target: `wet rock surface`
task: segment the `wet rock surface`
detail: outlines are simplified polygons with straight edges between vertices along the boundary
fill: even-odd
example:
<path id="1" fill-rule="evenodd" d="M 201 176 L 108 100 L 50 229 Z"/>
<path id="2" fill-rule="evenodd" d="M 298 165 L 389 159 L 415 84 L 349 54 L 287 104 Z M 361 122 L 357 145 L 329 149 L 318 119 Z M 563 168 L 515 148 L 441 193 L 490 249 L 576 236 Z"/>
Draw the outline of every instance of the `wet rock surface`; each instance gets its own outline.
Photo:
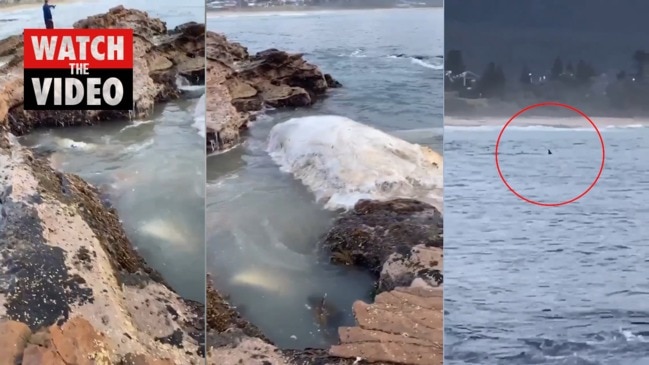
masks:
<path id="1" fill-rule="evenodd" d="M 307 62 L 301 54 L 292 54 L 276 49 L 269 49 L 253 55 L 248 54 L 247 49 L 238 43 L 230 42 L 223 35 L 208 31 L 206 35 L 207 80 L 207 151 L 222 151 L 236 146 L 240 138 L 240 134 L 262 109 L 267 106 L 277 108 L 310 106 L 327 93 L 328 89 L 343 86 L 330 75 L 325 74 L 316 66 Z"/>
<path id="2" fill-rule="evenodd" d="M 135 117 L 146 117 L 153 111 L 153 107 L 158 103 L 178 98 L 181 94 L 176 84 L 176 76 L 180 75 L 197 84 L 204 83 L 204 71 L 205 63 L 203 55 L 205 50 L 204 24 L 188 23 L 170 31 L 160 19 L 150 17 L 144 12 L 119 6 L 112 9 L 107 13 L 92 16 L 74 23 L 74 28 L 132 28 L 134 32 L 133 48 L 134 52 L 134 99 L 133 112 L 125 111 L 24 111 L 23 106 L 23 46 L 22 35 L 11 36 L 0 41 L 0 58 L 6 59 L 7 63 L 0 67 L 0 114 L 0 121 L 8 126 L 11 132 L 16 135 L 22 135 L 38 127 L 57 127 L 73 125 L 87 125 L 105 121 Z"/>
<path id="3" fill-rule="evenodd" d="M 198 364 L 204 354 L 204 305 L 179 297 L 155 270 L 149 267 L 133 248 L 122 227 L 117 213 L 103 202 L 97 190 L 77 176 L 53 170 L 46 160 L 20 145 L 14 136 L 27 133 L 35 128 L 90 124 L 103 120 L 129 118 L 129 112 L 75 111 L 23 111 L 22 36 L 13 36 L 0 41 L 0 57 L 8 61 L 0 69 L 0 214 L 0 321 L 11 337 L 1 330 L 0 341 L 29 337 L 25 342 L 1 343 L 0 359 L 13 358 L 28 364 Z M 204 25 L 192 22 L 169 32 L 164 23 L 140 11 L 118 7 L 107 13 L 87 18 L 76 23 L 75 28 L 131 27 L 135 30 L 134 50 L 135 116 L 147 116 L 156 104 L 177 97 L 176 74 L 200 83 L 203 73 Z"/>
<path id="4" fill-rule="evenodd" d="M 374 363 L 385 363 L 411 365 L 434 365 L 443 363 L 443 218 L 441 213 L 431 205 L 413 199 L 396 199 L 387 201 L 362 200 L 337 220 L 325 238 L 324 247 L 329 251 L 334 262 L 365 268 L 377 276 L 377 294 L 374 303 L 368 304 L 358 301 L 352 307 L 358 326 L 339 328 L 340 344 L 331 347 L 328 355 L 352 359 L 361 359 Z"/>
<path id="5" fill-rule="evenodd" d="M 390 290 L 396 285 L 409 285 L 416 276 L 428 281 L 441 281 L 442 277 L 431 271 L 441 263 L 428 248 L 443 248 L 443 216 L 434 206 L 412 199 L 396 199 L 387 201 L 360 200 L 353 209 L 343 214 L 335 223 L 324 239 L 324 247 L 331 252 L 332 260 L 341 264 L 352 265 L 365 268 L 379 277 L 384 276 L 380 281 L 380 290 Z M 413 277 L 405 283 L 397 277 L 401 275 L 394 270 L 399 262 L 403 263 L 403 269 L 412 272 Z M 391 266 L 384 270 L 384 264 L 389 261 Z M 432 270 L 426 273 L 426 267 Z"/>
<path id="6" fill-rule="evenodd" d="M 352 307 L 359 326 L 339 328 L 341 344 L 332 346 L 329 351 L 330 355 L 349 358 L 361 358 L 372 363 L 383 362 L 412 365 L 441 365 L 443 361 L 443 296 L 441 287 L 435 288 L 418 279 L 409 287 L 398 287 L 391 291 L 379 294 L 371 305 L 358 301 Z"/>

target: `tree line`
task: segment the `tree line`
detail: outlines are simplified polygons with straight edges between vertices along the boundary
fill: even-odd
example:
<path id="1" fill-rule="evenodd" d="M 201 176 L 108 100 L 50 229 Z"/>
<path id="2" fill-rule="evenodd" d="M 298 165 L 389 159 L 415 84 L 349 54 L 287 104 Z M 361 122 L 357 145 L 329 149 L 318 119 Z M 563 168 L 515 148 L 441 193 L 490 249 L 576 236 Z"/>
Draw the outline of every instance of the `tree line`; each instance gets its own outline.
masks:
<path id="1" fill-rule="evenodd" d="M 461 77 L 467 70 L 460 50 L 449 50 L 445 59 L 446 80 L 444 89 L 459 91 L 470 88 L 476 96 L 488 98 L 504 96 L 507 80 L 502 66 L 494 62 L 489 62 L 478 78 L 467 83 L 466 77 Z M 531 85 L 537 82 L 559 82 L 568 86 L 579 87 L 589 85 L 592 79 L 597 73 L 593 65 L 589 61 L 579 60 L 575 65 L 570 61 L 566 62 L 560 57 L 556 57 L 547 74 L 542 73 L 536 74 L 526 65 L 522 66 L 518 82 L 523 85 Z M 645 79 L 645 73 L 649 73 L 649 53 L 639 49 L 632 56 L 634 67 L 632 74 L 633 79 L 639 81 Z M 625 71 L 620 71 L 617 75 L 618 81 L 629 77 Z"/>

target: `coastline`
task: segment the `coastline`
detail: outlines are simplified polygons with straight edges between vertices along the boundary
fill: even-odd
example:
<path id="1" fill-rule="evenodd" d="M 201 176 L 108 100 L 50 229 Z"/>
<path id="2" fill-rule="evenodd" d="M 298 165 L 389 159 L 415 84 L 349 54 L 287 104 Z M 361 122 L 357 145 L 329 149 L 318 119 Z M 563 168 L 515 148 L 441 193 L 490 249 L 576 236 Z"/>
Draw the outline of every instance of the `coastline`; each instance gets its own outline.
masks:
<path id="1" fill-rule="evenodd" d="M 568 130 L 577 129 L 588 129 L 592 130 L 592 126 L 586 119 L 575 113 L 573 117 L 545 116 L 519 116 L 508 126 L 525 128 L 534 127 L 542 127 L 553 128 L 559 130 L 564 129 Z M 452 116 L 445 118 L 445 126 L 458 127 L 503 127 L 512 116 L 506 116 L 498 117 L 494 116 L 482 117 L 474 116 L 476 117 Z M 588 116 L 599 129 L 614 128 L 636 128 L 649 127 L 649 118 L 628 118 L 598 117 Z"/>
<path id="2" fill-rule="evenodd" d="M 214 18 L 231 16 L 252 15 L 259 15 L 283 13 L 290 14 L 309 13 L 317 14 L 315 13 L 346 11 L 367 11 L 392 10 L 404 10 L 427 9 L 443 9 L 443 6 L 425 6 L 405 8 L 393 7 L 375 7 L 369 8 L 365 7 L 335 7 L 313 6 L 275 6 L 271 7 L 254 7 L 234 9 L 222 10 L 210 8 L 206 8 L 206 18 Z"/>
<path id="3" fill-rule="evenodd" d="M 5 77 L 0 80 L 0 192 L 4 214 L 0 218 L 0 237 L 5 255 L 0 260 L 1 272 L 15 272 L 13 282 L 0 292 L 0 327 L 7 348 L 0 350 L 0 357 L 14 363 L 42 363 L 46 360 L 73 363 L 78 359 L 91 358 L 108 363 L 169 364 L 183 365 L 196 363 L 204 359 L 204 304 L 185 299 L 176 293 L 159 273 L 145 262 L 127 237 L 117 212 L 100 197 L 100 191 L 77 176 L 55 170 L 46 156 L 36 155 L 18 142 L 17 138 L 39 128 L 89 125 L 128 118 L 128 113 L 93 111 L 24 111 L 22 105 L 22 36 L 16 35 L 0 40 L 0 56 L 7 60 L 0 68 Z M 175 82 L 176 74 L 199 82 L 204 74 L 204 63 L 189 54 L 204 52 L 204 24 L 189 23 L 168 32 L 164 22 L 141 11 L 118 6 L 105 13 L 76 21 L 74 28 L 107 27 L 132 28 L 141 36 L 134 38 L 135 115 L 140 118 L 148 117 L 155 105 L 178 98 L 180 94 Z M 146 61 L 155 57 L 168 60 L 164 65 Z M 158 39 L 157 45 L 152 47 L 148 39 Z"/>

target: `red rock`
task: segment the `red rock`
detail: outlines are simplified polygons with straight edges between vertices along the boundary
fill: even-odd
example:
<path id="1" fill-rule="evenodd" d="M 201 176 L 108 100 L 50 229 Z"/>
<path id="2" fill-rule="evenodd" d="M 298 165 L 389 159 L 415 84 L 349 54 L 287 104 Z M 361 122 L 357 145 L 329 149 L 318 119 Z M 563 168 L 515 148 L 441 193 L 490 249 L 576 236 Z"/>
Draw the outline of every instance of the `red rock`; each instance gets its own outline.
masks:
<path id="1" fill-rule="evenodd" d="M 25 347 L 27 341 L 31 334 L 31 332 L 28 326 L 22 323 L 13 321 L 4 321 L 0 323 L 0 365 L 13 365 L 19 362 L 16 360 L 19 359 Z"/>

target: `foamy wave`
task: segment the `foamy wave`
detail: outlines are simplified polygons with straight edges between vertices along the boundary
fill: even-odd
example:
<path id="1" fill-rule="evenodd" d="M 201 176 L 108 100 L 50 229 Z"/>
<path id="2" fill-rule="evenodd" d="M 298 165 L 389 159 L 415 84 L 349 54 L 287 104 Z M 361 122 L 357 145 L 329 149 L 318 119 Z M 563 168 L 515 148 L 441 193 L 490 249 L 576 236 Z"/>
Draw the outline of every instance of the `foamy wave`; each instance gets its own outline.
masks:
<path id="1" fill-rule="evenodd" d="M 405 140 L 412 143 L 417 143 L 428 144 L 432 141 L 436 139 L 441 139 L 444 133 L 442 127 L 436 128 L 425 128 L 413 129 L 399 130 L 391 131 L 390 134 L 397 137 Z"/>
<path id="2" fill-rule="evenodd" d="M 342 57 L 362 58 L 366 58 L 367 56 L 368 55 L 364 54 L 364 50 L 360 49 L 357 49 L 350 53 L 346 53 L 340 54 L 337 56 Z"/>
<path id="3" fill-rule="evenodd" d="M 627 330 L 624 330 L 620 329 L 619 331 L 624 337 L 628 342 L 642 342 L 644 343 L 649 342 L 649 339 L 644 336 L 641 334 L 636 334 L 631 331 Z"/>
<path id="4" fill-rule="evenodd" d="M 187 78 L 181 75 L 177 75 L 176 78 L 176 86 L 179 88 L 185 86 L 190 86 L 191 84 Z"/>
<path id="5" fill-rule="evenodd" d="M 149 124 L 155 122 L 152 120 L 141 120 L 139 121 L 137 120 L 135 121 L 119 130 L 121 131 L 119 132 L 123 132 L 127 130 L 132 128 L 136 128 L 142 125 L 144 125 Z"/>
<path id="6" fill-rule="evenodd" d="M 595 130 L 591 127 L 554 126 L 542 125 L 512 126 L 511 124 L 506 130 L 527 131 L 531 132 L 538 131 L 558 132 L 573 131 L 579 131 L 592 132 Z M 450 126 L 444 126 L 444 131 L 485 131 L 483 132 L 500 131 L 503 125 L 464 126 L 454 125 Z M 628 125 L 611 125 L 599 127 L 600 132 L 620 130 L 642 128 L 649 128 L 649 125 L 637 124 L 632 124 Z"/>
<path id="7" fill-rule="evenodd" d="M 409 197 L 429 202 L 441 209 L 443 185 L 443 158 L 429 148 L 408 142 L 347 118 L 338 116 L 313 116 L 291 119 L 273 127 L 270 133 L 268 151 L 273 160 L 279 165 L 281 170 L 292 174 L 310 189 L 319 201 L 323 202 L 326 209 L 351 208 L 359 199 L 371 199 L 384 200 L 401 197 Z"/>
<path id="8" fill-rule="evenodd" d="M 55 142 L 59 147 L 66 149 L 78 150 L 83 151 L 90 151 L 96 149 L 97 145 L 93 143 L 88 143 L 80 141 L 76 141 L 68 138 L 60 138 L 56 137 Z"/>
<path id="9" fill-rule="evenodd" d="M 436 70 L 442 70 L 444 65 L 440 64 L 431 63 L 426 61 L 427 57 L 423 56 L 409 56 L 402 54 L 396 55 L 390 55 L 386 58 L 397 59 L 408 59 L 414 64 L 423 67 Z"/>
<path id="10" fill-rule="evenodd" d="M 415 58 L 411 58 L 411 62 L 414 64 L 427 68 L 437 70 L 441 70 L 443 69 L 443 65 L 437 65 Z"/>
<path id="11" fill-rule="evenodd" d="M 150 138 L 140 143 L 131 145 L 125 148 L 126 151 L 132 153 L 136 153 L 148 148 L 154 144 L 155 142 L 153 138 Z"/>
<path id="12" fill-rule="evenodd" d="M 178 88 L 185 99 L 195 99 L 201 97 L 205 92 L 205 85 L 191 85 L 187 86 L 182 86 Z"/>
<path id="13" fill-rule="evenodd" d="M 274 12 L 270 11 L 266 12 L 241 12 L 231 11 L 213 12 L 208 8 L 207 19 L 216 18 L 238 18 L 269 17 L 302 17 L 310 15 L 309 13 L 305 12 L 296 12 L 280 11 Z"/>
<path id="14" fill-rule="evenodd" d="M 194 113 L 194 123 L 191 125 L 198 130 L 198 134 L 205 139 L 206 135 L 205 115 L 206 105 L 206 94 L 203 94 L 198 101 Z"/>

